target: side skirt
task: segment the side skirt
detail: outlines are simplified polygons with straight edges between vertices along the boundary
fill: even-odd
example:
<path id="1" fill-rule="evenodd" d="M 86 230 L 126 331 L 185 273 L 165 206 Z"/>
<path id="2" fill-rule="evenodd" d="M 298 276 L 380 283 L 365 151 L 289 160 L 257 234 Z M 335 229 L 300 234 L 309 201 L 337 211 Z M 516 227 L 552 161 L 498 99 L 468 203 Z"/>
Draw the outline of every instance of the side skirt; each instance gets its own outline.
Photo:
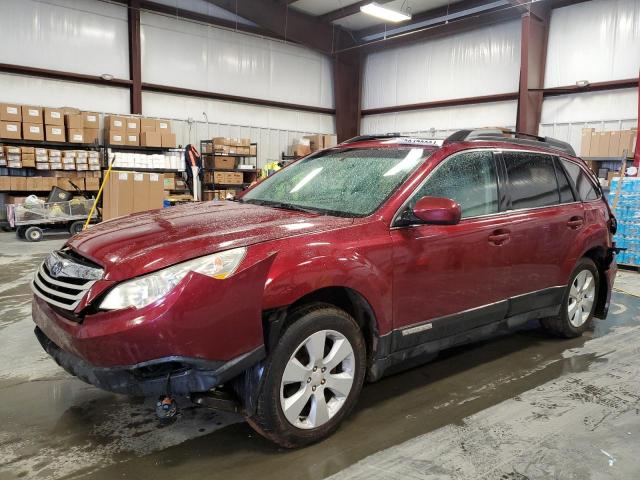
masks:
<path id="1" fill-rule="evenodd" d="M 531 320 L 559 315 L 564 287 L 554 287 L 539 292 L 535 292 L 485 306 L 394 331 L 379 338 L 378 357 L 374 358 L 368 373 L 367 381 L 376 381 L 385 375 L 390 374 L 425 363 L 436 357 L 440 351 L 456 346 L 471 343 L 494 336 L 515 331 Z"/>

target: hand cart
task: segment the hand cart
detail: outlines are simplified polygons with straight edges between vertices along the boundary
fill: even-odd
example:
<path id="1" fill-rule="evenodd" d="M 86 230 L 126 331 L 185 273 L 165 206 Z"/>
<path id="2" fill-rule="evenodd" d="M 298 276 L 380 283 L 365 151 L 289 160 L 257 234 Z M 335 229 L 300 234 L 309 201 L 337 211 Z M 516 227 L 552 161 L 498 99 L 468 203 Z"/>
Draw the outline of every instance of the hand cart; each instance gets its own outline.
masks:
<path id="1" fill-rule="evenodd" d="M 90 213 L 94 200 L 83 198 L 75 198 L 67 201 L 38 203 L 34 204 L 6 204 L 9 224 L 15 229 L 18 237 L 33 242 L 39 241 L 43 238 L 44 230 L 66 228 L 72 236 L 83 230 L 84 224 Z M 91 220 L 98 219 L 95 211 Z"/>

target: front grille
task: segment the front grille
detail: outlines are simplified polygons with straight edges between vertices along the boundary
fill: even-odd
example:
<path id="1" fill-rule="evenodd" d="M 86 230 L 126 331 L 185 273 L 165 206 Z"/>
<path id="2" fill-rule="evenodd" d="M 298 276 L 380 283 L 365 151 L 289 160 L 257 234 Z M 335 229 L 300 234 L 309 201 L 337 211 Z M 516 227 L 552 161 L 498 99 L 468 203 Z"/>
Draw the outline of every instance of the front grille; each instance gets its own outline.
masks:
<path id="1" fill-rule="evenodd" d="M 102 270 L 87 266 L 71 259 L 63 252 L 53 252 L 41 265 L 35 275 L 32 284 L 33 293 L 50 304 L 64 310 L 73 311 L 77 306 L 90 288 L 102 274 Z M 52 274 L 53 265 L 58 271 L 57 276 Z"/>

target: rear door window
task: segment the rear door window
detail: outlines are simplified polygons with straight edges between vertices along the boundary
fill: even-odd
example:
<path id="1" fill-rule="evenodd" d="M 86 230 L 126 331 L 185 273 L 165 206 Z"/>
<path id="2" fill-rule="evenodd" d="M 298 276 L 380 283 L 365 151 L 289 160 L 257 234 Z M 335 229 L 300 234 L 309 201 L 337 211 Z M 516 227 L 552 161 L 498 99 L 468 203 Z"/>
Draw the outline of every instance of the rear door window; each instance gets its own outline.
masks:
<path id="1" fill-rule="evenodd" d="M 507 173 L 507 179 L 511 200 L 511 208 L 515 210 L 520 209 L 541 207 L 555 205 L 561 201 L 552 157 L 547 155 L 528 152 L 515 152 L 503 151 L 503 156 Z"/>
<path id="2" fill-rule="evenodd" d="M 574 185 L 582 201 L 589 201 L 598 199 L 599 195 L 595 186 L 592 181 L 579 165 L 573 162 L 564 159 L 560 159 L 563 166 Z"/>

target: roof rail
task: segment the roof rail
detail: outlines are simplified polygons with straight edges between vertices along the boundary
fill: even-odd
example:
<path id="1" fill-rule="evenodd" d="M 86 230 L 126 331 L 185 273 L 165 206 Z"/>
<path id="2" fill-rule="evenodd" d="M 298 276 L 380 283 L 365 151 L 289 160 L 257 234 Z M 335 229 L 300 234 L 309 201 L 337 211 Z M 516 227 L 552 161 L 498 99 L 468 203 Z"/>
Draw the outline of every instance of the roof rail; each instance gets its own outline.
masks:
<path id="1" fill-rule="evenodd" d="M 520 145 L 534 146 L 552 148 L 559 150 L 570 155 L 575 156 L 575 151 L 569 143 L 549 137 L 543 137 L 535 135 L 498 128 L 487 128 L 485 129 L 469 129 L 457 131 L 444 140 L 444 144 L 455 142 L 468 141 L 479 141 L 483 140 L 488 141 L 504 141 Z"/>
<path id="2" fill-rule="evenodd" d="M 341 142 L 341 144 L 346 144 L 364 141 L 380 139 L 402 137 L 401 133 L 385 133 L 387 134 L 366 135 L 362 135 L 351 138 L 345 141 Z"/>

